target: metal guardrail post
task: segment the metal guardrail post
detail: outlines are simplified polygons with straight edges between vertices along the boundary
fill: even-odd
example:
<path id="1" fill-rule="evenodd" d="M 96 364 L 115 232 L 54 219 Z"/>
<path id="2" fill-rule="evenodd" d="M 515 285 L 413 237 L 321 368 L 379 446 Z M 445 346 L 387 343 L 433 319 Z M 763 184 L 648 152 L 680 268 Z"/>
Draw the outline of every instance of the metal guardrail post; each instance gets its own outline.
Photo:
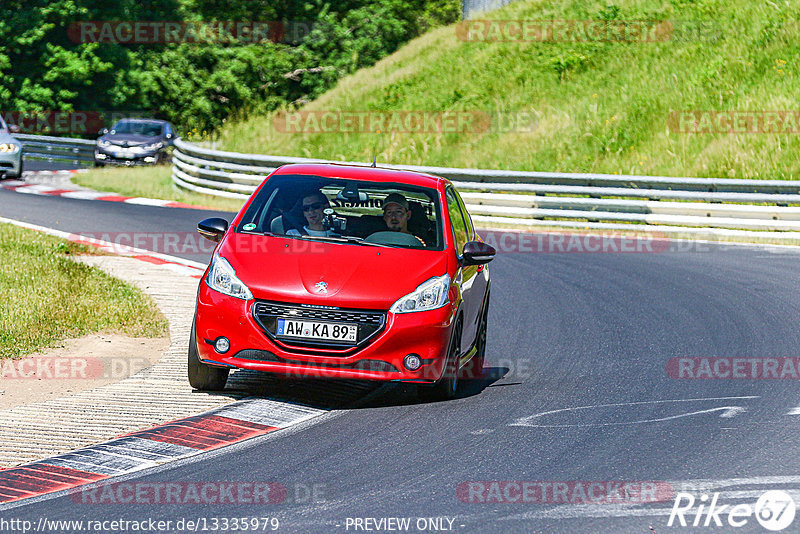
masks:
<path id="1" fill-rule="evenodd" d="M 94 148 L 97 141 L 74 138 L 68 138 L 22 134 L 12 134 L 16 138 L 22 142 L 22 154 L 25 159 L 35 159 L 69 161 L 77 163 L 90 163 L 94 161 Z"/>

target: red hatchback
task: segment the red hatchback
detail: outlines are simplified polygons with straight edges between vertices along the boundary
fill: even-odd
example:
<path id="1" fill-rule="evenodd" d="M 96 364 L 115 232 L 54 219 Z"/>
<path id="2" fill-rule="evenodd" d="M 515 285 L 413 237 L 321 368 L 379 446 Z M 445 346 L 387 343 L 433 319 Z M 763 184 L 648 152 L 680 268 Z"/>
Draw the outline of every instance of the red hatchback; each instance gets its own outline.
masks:
<path id="1" fill-rule="evenodd" d="M 248 369 L 296 377 L 322 377 L 406 382 L 431 385 L 430 391 L 442 399 L 455 396 L 461 378 L 480 377 L 484 359 L 490 287 L 488 264 L 496 250 L 481 241 L 460 196 L 451 183 L 444 178 L 414 172 L 332 164 L 286 165 L 273 172 L 250 198 L 229 226 L 226 220 L 212 217 L 199 223 L 198 232 L 219 244 L 200 284 L 188 358 L 188 375 L 191 386 L 201 390 L 223 389 L 231 368 Z"/>

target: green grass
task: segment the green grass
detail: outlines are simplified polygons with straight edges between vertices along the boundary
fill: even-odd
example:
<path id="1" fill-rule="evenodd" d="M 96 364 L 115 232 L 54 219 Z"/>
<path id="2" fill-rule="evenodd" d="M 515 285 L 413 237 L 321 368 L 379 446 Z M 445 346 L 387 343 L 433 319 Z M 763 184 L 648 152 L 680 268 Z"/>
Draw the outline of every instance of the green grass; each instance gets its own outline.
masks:
<path id="1" fill-rule="evenodd" d="M 125 196 L 170 200 L 227 211 L 236 212 L 242 207 L 245 201 L 202 194 L 177 188 L 171 180 L 171 165 L 146 167 L 115 167 L 93 168 L 84 173 L 76 173 L 72 178 L 73 182 L 79 185 L 100 191 L 112 192 Z"/>
<path id="2" fill-rule="evenodd" d="M 150 298 L 137 289 L 96 269 L 71 260 L 70 255 L 92 253 L 92 248 L 58 239 L 47 235 L 6 224 L 0 224 L 0 289 L 0 358 L 16 358 L 53 345 L 58 341 L 101 331 L 116 332 L 136 337 L 161 337 L 167 334 L 167 322 Z"/>
<path id="3" fill-rule="evenodd" d="M 413 41 L 374 66 L 346 78 L 303 110 L 395 111 L 401 110 L 514 112 L 531 112 L 538 124 L 529 132 L 333 134 L 286 134 L 273 128 L 273 115 L 256 115 L 229 122 L 218 137 L 223 150 L 370 162 L 375 152 L 379 162 L 522 170 L 773 179 L 797 179 L 800 174 L 800 142 L 797 134 L 689 134 L 672 132 L 668 126 L 671 111 L 700 110 L 798 110 L 800 42 L 797 38 L 800 9 L 796 3 L 735 0 L 632 0 L 628 2 L 561 0 L 516 2 L 485 17 L 497 19 L 572 19 L 667 20 L 701 29 L 698 35 L 684 32 L 665 42 L 550 43 L 546 42 L 464 42 L 457 37 L 455 26 L 437 29 Z"/>

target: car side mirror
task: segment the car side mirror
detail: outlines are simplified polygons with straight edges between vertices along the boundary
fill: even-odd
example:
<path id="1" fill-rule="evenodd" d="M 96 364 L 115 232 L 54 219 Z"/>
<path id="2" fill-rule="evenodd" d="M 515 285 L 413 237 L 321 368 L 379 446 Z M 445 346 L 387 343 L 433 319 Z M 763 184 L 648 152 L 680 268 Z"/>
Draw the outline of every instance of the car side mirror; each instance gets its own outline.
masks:
<path id="1" fill-rule="evenodd" d="M 20 133 L 21 129 L 20 129 L 19 125 L 13 124 L 8 124 L 8 129 L 10 133 L 15 134 Z"/>
<path id="2" fill-rule="evenodd" d="M 197 230 L 200 234 L 202 236 L 210 241 L 219 242 L 224 234 L 227 230 L 229 225 L 225 219 L 214 217 L 205 219 L 198 223 Z"/>
<path id="3" fill-rule="evenodd" d="M 463 251 L 463 265 L 479 265 L 486 264 L 494 258 L 496 254 L 495 248 L 481 241 L 470 241 L 465 244 Z"/>

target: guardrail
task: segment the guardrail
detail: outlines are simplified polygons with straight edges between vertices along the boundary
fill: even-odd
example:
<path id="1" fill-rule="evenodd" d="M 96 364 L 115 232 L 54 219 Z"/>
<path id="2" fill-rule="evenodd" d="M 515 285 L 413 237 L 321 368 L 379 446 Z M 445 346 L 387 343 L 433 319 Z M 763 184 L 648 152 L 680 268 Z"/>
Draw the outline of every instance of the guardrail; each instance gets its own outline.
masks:
<path id="1" fill-rule="evenodd" d="M 24 158 L 52 161 L 66 161 L 78 164 L 92 163 L 96 141 L 76 138 L 69 138 L 22 134 L 13 134 L 14 137 L 22 142 L 22 153 Z"/>
<path id="2" fill-rule="evenodd" d="M 381 165 L 381 167 L 425 172 L 450 179 L 460 190 L 475 221 L 492 226 L 587 228 L 733 237 L 800 244 L 800 181 L 688 178 L 580 173 L 558 173 L 448 168 L 420 166 Z M 327 162 L 317 159 L 234 153 L 208 149 L 177 139 L 173 156 L 173 181 L 179 187 L 207 194 L 246 199 L 269 173 L 284 164 Z"/>

